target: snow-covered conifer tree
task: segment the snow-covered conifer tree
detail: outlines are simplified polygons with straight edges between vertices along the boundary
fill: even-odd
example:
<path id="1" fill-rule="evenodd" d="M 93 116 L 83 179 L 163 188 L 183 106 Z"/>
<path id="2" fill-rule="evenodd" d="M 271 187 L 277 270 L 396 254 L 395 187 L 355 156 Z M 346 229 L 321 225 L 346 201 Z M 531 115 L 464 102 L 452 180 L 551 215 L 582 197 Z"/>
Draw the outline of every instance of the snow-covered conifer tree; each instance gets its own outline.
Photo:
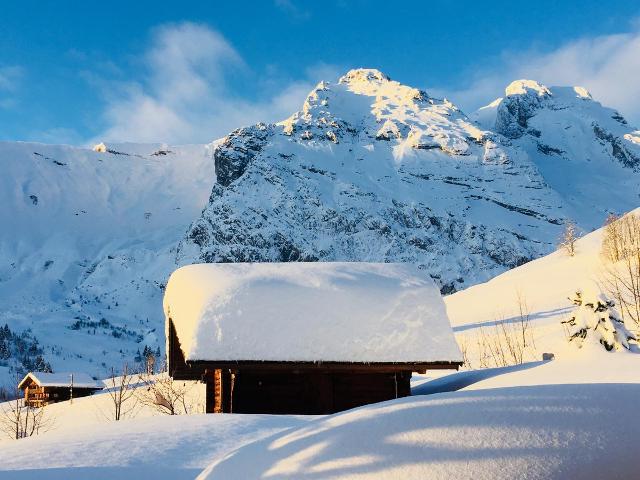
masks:
<path id="1" fill-rule="evenodd" d="M 571 300 L 576 307 L 570 319 L 562 322 L 567 328 L 568 340 L 577 344 L 580 349 L 586 344 L 600 344 L 608 351 L 624 349 L 630 349 L 629 340 L 637 340 L 635 334 L 627 329 L 615 307 L 615 303 L 600 292 L 587 294 L 581 291 L 577 291 Z"/>

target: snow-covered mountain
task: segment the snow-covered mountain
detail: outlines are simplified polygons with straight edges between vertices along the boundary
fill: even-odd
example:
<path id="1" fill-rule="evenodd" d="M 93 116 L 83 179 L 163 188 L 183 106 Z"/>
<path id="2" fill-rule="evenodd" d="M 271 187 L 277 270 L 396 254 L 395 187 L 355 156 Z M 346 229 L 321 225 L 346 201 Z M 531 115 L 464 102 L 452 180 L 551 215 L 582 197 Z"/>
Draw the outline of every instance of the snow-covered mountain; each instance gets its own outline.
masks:
<path id="1" fill-rule="evenodd" d="M 584 89 L 550 89 L 529 81 L 514 82 L 507 89 L 507 96 L 483 111 L 480 125 L 474 122 L 449 101 L 432 98 L 426 92 L 398 84 L 376 70 L 350 70 L 336 83 L 321 82 L 309 95 L 301 110 L 279 124 L 260 124 L 232 132 L 214 152 L 217 177 L 208 205 L 179 247 L 180 263 L 232 261 L 315 261 L 354 260 L 416 262 L 425 266 L 447 292 L 482 281 L 552 250 L 565 220 L 574 218 L 585 231 L 599 227 L 608 212 L 628 210 L 638 205 L 640 188 L 640 136 L 629 128 L 618 114 L 593 102 Z"/>
<path id="2" fill-rule="evenodd" d="M 15 336 L 30 327 L 44 356 L 54 369 L 77 368 L 98 375 L 133 358 L 139 349 L 163 347 L 161 295 L 168 274 L 178 265 L 195 262 L 338 260 L 416 262 L 438 281 L 444 292 L 452 292 L 487 279 L 553 250 L 566 218 L 575 220 L 585 232 L 600 226 L 607 213 L 628 211 L 640 204 L 640 134 L 626 124 L 619 114 L 596 103 L 582 88 L 548 88 L 531 81 L 516 81 L 507 88 L 506 96 L 469 117 L 450 102 L 391 80 L 377 70 L 352 70 L 336 82 L 322 82 L 309 94 L 300 111 L 280 123 L 244 127 L 207 146 L 109 145 L 100 152 L 79 148 L 22 143 L 0 143 L 0 160 L 4 174 L 0 181 L 0 326 L 7 323 Z M 0 376 L 8 374 L 6 366 L 21 362 L 16 348 L 11 359 L 0 359 Z"/>
<path id="3" fill-rule="evenodd" d="M 484 128 L 492 130 L 510 139 L 513 145 L 524 151 L 535 164 L 549 186 L 561 196 L 573 219 L 587 227 L 594 211 L 601 215 L 609 209 L 627 212 L 640 204 L 638 177 L 640 170 L 640 132 L 630 127 L 620 113 L 605 107 L 593 99 L 588 91 L 581 87 L 547 87 L 531 80 L 519 80 L 511 83 L 506 89 L 506 96 L 496 100 L 473 115 Z"/>
<path id="4" fill-rule="evenodd" d="M 19 365 L 39 351 L 54 369 L 77 367 L 94 375 L 103 375 L 110 366 L 120 367 L 146 345 L 153 350 L 164 344 L 162 322 L 162 283 L 173 269 L 175 253 L 169 252 L 205 203 L 215 177 L 211 155 L 204 146 L 169 147 L 161 145 L 110 145 L 109 151 L 101 153 L 88 149 L 27 143 L 0 143 L 0 156 L 3 174 L 0 180 L 0 326 L 8 325 L 13 335 L 6 343 L 16 343 L 24 330 L 30 328 L 40 346 L 13 348 L 9 358 L 0 358 L 0 378 L 13 375 L 6 367 Z"/>

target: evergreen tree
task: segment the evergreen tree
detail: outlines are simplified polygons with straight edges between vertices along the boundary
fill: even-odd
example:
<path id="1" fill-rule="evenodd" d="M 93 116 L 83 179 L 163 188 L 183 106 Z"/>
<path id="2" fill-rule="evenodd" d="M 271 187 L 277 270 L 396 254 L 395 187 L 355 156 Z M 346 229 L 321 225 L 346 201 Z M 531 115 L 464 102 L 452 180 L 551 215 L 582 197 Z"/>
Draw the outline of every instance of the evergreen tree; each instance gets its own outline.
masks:
<path id="1" fill-rule="evenodd" d="M 4 338 L 0 338 L 0 360 L 8 360 L 11 356 L 11 352 Z M 0 331 L 2 331 L 1 327 Z"/>
<path id="2" fill-rule="evenodd" d="M 629 340 L 637 340 L 634 334 L 629 331 L 615 308 L 615 303 L 603 294 L 585 294 L 578 290 L 571 300 L 576 307 L 570 319 L 562 322 L 567 328 L 568 340 L 577 344 L 580 349 L 586 344 L 600 344 L 608 351 L 624 349 L 630 349 Z"/>

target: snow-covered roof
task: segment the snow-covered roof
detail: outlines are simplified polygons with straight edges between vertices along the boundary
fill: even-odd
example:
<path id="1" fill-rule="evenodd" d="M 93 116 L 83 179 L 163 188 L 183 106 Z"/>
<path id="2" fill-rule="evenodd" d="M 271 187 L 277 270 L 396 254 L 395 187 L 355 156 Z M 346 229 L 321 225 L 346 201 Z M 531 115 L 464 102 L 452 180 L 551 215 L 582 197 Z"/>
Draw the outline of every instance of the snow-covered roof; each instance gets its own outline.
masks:
<path id="1" fill-rule="evenodd" d="M 408 264 L 342 263 L 238 263 L 234 264 L 200 264 L 185 266 L 173 272 L 167 285 L 164 300 L 165 316 L 173 322 L 185 360 L 238 361 L 405 362 L 459 362 L 462 356 L 455 340 L 439 290 L 427 274 Z"/>
<path id="2" fill-rule="evenodd" d="M 69 387 L 71 383 L 71 375 L 73 375 L 73 384 L 74 388 L 93 388 L 100 389 L 104 387 L 102 383 L 93 379 L 92 377 L 84 373 L 62 372 L 57 373 L 35 372 L 29 372 L 19 384 L 19 388 L 22 388 L 25 382 L 30 378 L 38 385 L 44 387 Z"/>

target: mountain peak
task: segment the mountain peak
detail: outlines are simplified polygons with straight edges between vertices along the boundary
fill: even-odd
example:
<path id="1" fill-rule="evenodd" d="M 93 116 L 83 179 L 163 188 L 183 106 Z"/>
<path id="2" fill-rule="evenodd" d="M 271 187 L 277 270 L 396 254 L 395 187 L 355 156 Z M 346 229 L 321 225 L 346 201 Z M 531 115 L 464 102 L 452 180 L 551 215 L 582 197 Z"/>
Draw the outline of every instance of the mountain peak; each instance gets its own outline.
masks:
<path id="1" fill-rule="evenodd" d="M 536 95 L 540 97 L 550 96 L 551 92 L 548 87 L 534 80 L 520 79 L 514 81 L 507 86 L 505 90 L 506 96 L 519 95 Z"/>
<path id="2" fill-rule="evenodd" d="M 357 68 L 359 69 L 352 69 L 339 79 L 339 83 L 346 84 L 380 82 L 390 81 L 392 79 L 377 69 Z"/>

